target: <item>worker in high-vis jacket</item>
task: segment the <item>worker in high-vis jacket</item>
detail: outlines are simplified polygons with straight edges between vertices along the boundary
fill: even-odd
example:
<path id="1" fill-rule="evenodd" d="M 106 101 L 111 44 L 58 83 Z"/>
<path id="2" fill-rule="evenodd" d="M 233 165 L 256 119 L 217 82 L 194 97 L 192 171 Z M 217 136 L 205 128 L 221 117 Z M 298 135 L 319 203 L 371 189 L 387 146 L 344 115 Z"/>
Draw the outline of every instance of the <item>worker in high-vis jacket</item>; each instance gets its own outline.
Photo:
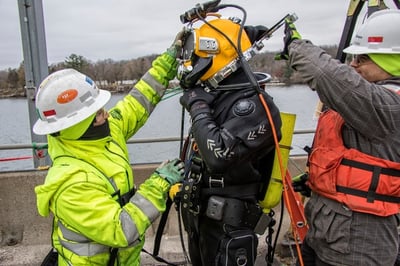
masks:
<path id="1" fill-rule="evenodd" d="M 340 63 L 320 48 L 307 40 L 302 40 L 293 23 L 286 22 L 285 47 L 279 58 L 287 59 L 290 66 L 298 72 L 311 89 L 315 90 L 326 108 L 320 115 L 309 159 L 309 179 L 296 182 L 295 186 L 301 192 L 310 189 L 311 195 L 305 207 L 305 214 L 309 225 L 309 229 L 302 245 L 302 258 L 305 265 L 394 265 L 398 254 L 399 238 L 398 234 L 400 198 L 400 32 L 400 10 L 383 10 L 372 13 L 354 36 L 353 43 L 343 51 L 354 56 L 350 65 Z"/>
<path id="2" fill-rule="evenodd" d="M 183 177 L 183 163 L 176 159 L 165 161 L 136 189 L 126 143 L 144 124 L 163 95 L 171 79 L 175 78 L 177 67 L 176 57 L 181 46 L 182 33 L 178 33 L 172 46 L 154 60 L 150 69 L 124 98 L 108 111 L 103 108 L 110 98 L 110 92 L 98 89 L 91 78 L 73 69 L 64 69 L 51 74 L 41 83 L 36 96 L 36 106 L 39 117 L 33 128 L 34 133 L 48 136 L 48 151 L 53 163 L 47 174 L 44 184 L 36 187 L 37 205 L 40 216 L 48 216 L 51 211 L 54 215 L 52 237 L 52 244 L 58 255 L 58 265 L 140 265 L 140 253 L 144 243 L 146 230 L 165 209 L 167 194 L 171 185 L 181 181 Z"/>

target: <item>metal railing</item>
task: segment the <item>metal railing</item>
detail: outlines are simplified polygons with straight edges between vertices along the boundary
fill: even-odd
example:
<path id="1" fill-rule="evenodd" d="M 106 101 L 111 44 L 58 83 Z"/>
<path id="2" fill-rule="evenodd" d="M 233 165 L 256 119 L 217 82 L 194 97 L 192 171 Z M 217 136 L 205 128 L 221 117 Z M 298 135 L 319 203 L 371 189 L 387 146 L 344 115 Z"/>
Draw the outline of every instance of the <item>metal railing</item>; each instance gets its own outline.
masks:
<path id="1" fill-rule="evenodd" d="M 172 142 L 179 141 L 182 139 L 179 137 L 167 137 L 161 138 L 157 137 L 159 138 L 144 138 L 136 139 L 132 138 L 126 142 L 128 143 L 126 144 L 137 144 L 147 143 L 168 142 Z M 31 144 L 25 143 L 27 144 L 0 144 L 0 150 L 11 150 L 28 149 L 35 148 L 35 144 L 38 147 L 47 147 L 47 143 L 41 143 Z M 315 133 L 315 129 L 305 129 L 301 130 L 296 130 L 294 131 L 294 135 L 305 134 L 311 134 Z"/>
<path id="2" fill-rule="evenodd" d="M 44 159 L 47 155 L 47 143 L 26 143 L 22 144 L 0 144 L 0 151 L 7 150 L 15 150 L 32 149 L 36 157 Z M 173 142 L 177 142 L 181 141 L 181 137 L 159 137 L 155 138 L 142 138 L 138 139 L 132 138 L 127 141 L 127 145 L 135 144 L 158 143 Z M 12 161 L 16 160 L 20 160 L 35 159 L 34 156 L 20 156 L 16 157 L 0 158 L 0 163 Z M 315 133 L 315 129 L 303 129 L 301 130 L 295 130 L 293 135 L 311 134 Z M 293 157 L 300 156 L 304 156 L 304 154 L 298 154 L 292 155 L 289 156 Z"/>

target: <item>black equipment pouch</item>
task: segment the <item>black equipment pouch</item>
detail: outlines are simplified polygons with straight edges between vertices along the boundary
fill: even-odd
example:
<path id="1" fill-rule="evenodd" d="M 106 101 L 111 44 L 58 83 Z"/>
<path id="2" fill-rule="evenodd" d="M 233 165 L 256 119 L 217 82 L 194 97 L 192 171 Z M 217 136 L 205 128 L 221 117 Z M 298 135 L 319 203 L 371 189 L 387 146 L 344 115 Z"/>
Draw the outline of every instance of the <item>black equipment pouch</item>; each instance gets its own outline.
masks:
<path id="1" fill-rule="evenodd" d="M 228 265 L 233 266 L 251 266 L 255 264 L 257 253 L 258 239 L 256 235 L 252 230 L 246 229 L 239 229 L 241 230 L 236 230 L 226 233 L 222 239 L 220 240 L 218 252 L 216 258 L 216 265 L 220 266 L 224 266 Z"/>
<path id="2" fill-rule="evenodd" d="M 216 196 L 211 196 L 208 201 L 206 212 L 206 216 L 212 219 L 216 220 L 221 221 L 224 215 L 224 210 L 226 203 L 226 202 L 225 198 Z"/>
<path id="3" fill-rule="evenodd" d="M 238 199 L 222 197 L 218 196 L 211 196 L 208 200 L 207 208 L 205 213 L 207 217 L 215 220 L 220 221 L 228 225 L 238 227 L 244 227 L 252 229 L 255 229 L 260 221 L 262 214 L 262 209 L 258 205 L 246 202 Z M 256 229 L 262 230 L 261 225 Z"/>
<path id="4" fill-rule="evenodd" d="M 265 213 L 262 213 L 255 226 L 254 231 L 255 233 L 260 235 L 264 234 L 269 225 L 273 225 L 274 221 L 272 217 L 269 215 Z"/>

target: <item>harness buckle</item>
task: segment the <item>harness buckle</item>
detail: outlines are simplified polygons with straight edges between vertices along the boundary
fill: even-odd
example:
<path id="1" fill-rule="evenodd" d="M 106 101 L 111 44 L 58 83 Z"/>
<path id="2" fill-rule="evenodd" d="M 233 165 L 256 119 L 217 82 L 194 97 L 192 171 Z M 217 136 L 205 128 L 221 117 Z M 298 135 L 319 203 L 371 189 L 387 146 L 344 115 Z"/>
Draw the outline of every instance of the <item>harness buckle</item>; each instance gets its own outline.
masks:
<path id="1" fill-rule="evenodd" d="M 224 185 L 224 177 L 218 178 L 214 178 L 210 176 L 209 179 L 209 186 L 210 188 L 217 187 L 222 187 L 223 189 Z"/>

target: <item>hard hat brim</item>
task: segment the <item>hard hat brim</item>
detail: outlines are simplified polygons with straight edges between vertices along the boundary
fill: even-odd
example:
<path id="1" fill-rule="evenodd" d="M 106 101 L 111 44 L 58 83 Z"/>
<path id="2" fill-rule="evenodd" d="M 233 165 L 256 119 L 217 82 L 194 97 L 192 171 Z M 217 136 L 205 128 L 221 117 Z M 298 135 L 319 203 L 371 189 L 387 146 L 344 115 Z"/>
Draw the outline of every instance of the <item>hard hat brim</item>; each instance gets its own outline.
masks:
<path id="1" fill-rule="evenodd" d="M 376 48 L 376 49 L 368 47 L 356 45 L 350 45 L 350 46 L 344 49 L 343 52 L 349 54 L 393 54 L 400 54 L 400 50 L 398 51 L 394 51 L 393 49 L 389 48 Z"/>

